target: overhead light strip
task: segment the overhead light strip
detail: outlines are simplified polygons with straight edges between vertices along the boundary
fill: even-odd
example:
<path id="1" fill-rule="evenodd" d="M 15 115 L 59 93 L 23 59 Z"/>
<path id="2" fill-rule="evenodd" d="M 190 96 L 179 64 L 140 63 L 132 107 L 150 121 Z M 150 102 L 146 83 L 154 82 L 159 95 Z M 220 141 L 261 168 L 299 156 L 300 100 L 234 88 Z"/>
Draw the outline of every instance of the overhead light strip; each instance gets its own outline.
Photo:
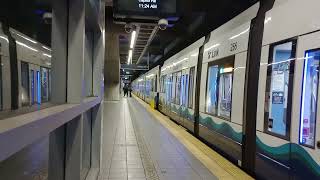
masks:
<path id="1" fill-rule="evenodd" d="M 136 38 L 136 31 L 133 31 L 132 34 L 131 39 L 130 48 L 133 49 L 134 47 L 135 42 Z"/>
<path id="2" fill-rule="evenodd" d="M 17 35 L 35 44 L 37 44 L 37 42 L 31 39 L 17 33 L 16 32 Z"/>
<path id="3" fill-rule="evenodd" d="M 132 59 L 132 50 L 130 48 L 129 53 L 127 63 L 130 64 Z"/>
<path id="4" fill-rule="evenodd" d="M 51 49 L 45 46 L 42 46 L 43 48 L 49 51 L 53 51 Z"/>
<path id="5" fill-rule="evenodd" d="M 21 42 L 17 41 L 16 42 L 16 43 L 31 50 L 37 52 L 38 52 L 38 50 L 31 47 Z"/>

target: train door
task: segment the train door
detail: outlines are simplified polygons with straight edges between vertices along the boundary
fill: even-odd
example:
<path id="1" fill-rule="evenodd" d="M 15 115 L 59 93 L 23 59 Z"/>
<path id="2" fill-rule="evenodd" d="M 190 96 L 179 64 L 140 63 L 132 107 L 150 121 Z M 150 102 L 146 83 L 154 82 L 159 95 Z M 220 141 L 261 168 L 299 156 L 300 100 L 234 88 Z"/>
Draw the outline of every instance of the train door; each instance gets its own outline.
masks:
<path id="1" fill-rule="evenodd" d="M 21 87 L 20 91 L 21 95 L 21 100 L 22 106 L 29 106 L 30 104 L 30 99 L 31 101 L 30 94 L 30 78 L 29 78 L 31 74 L 29 71 L 29 67 L 28 63 L 24 62 L 21 61 Z"/>
<path id="2" fill-rule="evenodd" d="M 44 102 L 48 102 L 49 100 L 49 70 L 47 68 L 41 67 L 41 95 L 41 100 Z"/>
<path id="3" fill-rule="evenodd" d="M 291 150 L 290 142 L 292 137 L 290 137 L 291 127 L 292 104 L 293 82 L 295 73 L 296 49 L 296 39 L 278 42 L 269 46 L 263 46 L 260 73 L 258 109 L 257 122 L 256 159 L 256 172 L 259 177 L 270 177 L 270 179 L 290 179 L 291 164 L 290 162 Z"/>
<path id="4" fill-rule="evenodd" d="M 35 90 L 35 73 L 33 69 L 31 69 L 30 72 L 30 81 L 29 79 L 30 83 L 30 95 L 31 99 L 30 99 L 31 101 L 30 102 L 32 106 L 35 102 L 35 93 L 36 95 Z"/>
<path id="5" fill-rule="evenodd" d="M 299 37 L 298 42 L 296 66 L 296 75 L 294 83 L 296 87 L 294 87 L 292 120 L 291 141 L 291 162 L 292 172 L 291 174 L 293 179 L 320 179 L 320 128 L 318 120 L 320 116 L 319 95 L 320 46 L 320 32 L 314 33 Z"/>
<path id="6" fill-rule="evenodd" d="M 40 67 L 32 64 L 29 64 L 29 70 L 30 76 L 29 74 L 30 92 L 30 98 L 31 96 L 30 104 L 33 105 L 37 103 L 37 104 L 41 104 L 41 84 L 40 71 Z"/>

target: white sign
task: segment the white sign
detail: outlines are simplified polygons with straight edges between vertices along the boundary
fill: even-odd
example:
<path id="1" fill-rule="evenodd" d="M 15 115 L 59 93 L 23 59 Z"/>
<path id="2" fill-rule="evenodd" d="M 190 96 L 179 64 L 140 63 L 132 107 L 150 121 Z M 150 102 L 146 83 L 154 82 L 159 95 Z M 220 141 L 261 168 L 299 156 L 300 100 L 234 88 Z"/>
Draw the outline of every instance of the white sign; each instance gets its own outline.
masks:
<path id="1" fill-rule="evenodd" d="M 159 0 L 138 0 L 139 3 L 138 6 L 140 9 L 158 9 L 158 3 L 157 1 Z"/>

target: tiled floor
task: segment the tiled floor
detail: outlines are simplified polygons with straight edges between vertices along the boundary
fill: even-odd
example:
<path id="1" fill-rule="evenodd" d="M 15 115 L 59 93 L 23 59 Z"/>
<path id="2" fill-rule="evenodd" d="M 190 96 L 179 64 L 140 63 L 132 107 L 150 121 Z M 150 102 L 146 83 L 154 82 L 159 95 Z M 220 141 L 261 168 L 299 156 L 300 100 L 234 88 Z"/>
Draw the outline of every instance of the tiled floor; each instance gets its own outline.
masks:
<path id="1" fill-rule="evenodd" d="M 217 179 L 200 161 L 188 151 L 182 143 L 177 139 L 163 126 L 140 104 L 136 100 L 129 98 L 125 98 L 118 102 L 104 102 L 104 109 L 103 162 L 103 169 L 100 175 L 100 180 L 110 180 L 115 179 L 120 180 L 124 179 L 133 180 L 155 180 L 159 179 L 168 180 L 212 180 Z"/>

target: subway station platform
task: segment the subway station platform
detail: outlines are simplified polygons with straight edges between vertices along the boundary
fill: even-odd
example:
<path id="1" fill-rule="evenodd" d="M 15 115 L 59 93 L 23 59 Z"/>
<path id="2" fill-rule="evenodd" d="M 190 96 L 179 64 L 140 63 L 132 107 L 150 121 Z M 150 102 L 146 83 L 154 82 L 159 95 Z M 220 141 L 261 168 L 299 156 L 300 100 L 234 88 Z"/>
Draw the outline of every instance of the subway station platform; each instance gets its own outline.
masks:
<path id="1" fill-rule="evenodd" d="M 99 176 L 99 180 L 123 179 L 134 180 L 147 180 L 151 179 L 176 180 L 203 180 L 226 179 L 253 179 L 237 167 L 229 162 L 186 131 L 186 130 L 174 123 L 167 117 L 149 107 L 146 103 L 135 97 L 132 98 L 123 98 L 119 101 L 105 101 L 104 104 L 102 160 L 102 169 Z"/>

